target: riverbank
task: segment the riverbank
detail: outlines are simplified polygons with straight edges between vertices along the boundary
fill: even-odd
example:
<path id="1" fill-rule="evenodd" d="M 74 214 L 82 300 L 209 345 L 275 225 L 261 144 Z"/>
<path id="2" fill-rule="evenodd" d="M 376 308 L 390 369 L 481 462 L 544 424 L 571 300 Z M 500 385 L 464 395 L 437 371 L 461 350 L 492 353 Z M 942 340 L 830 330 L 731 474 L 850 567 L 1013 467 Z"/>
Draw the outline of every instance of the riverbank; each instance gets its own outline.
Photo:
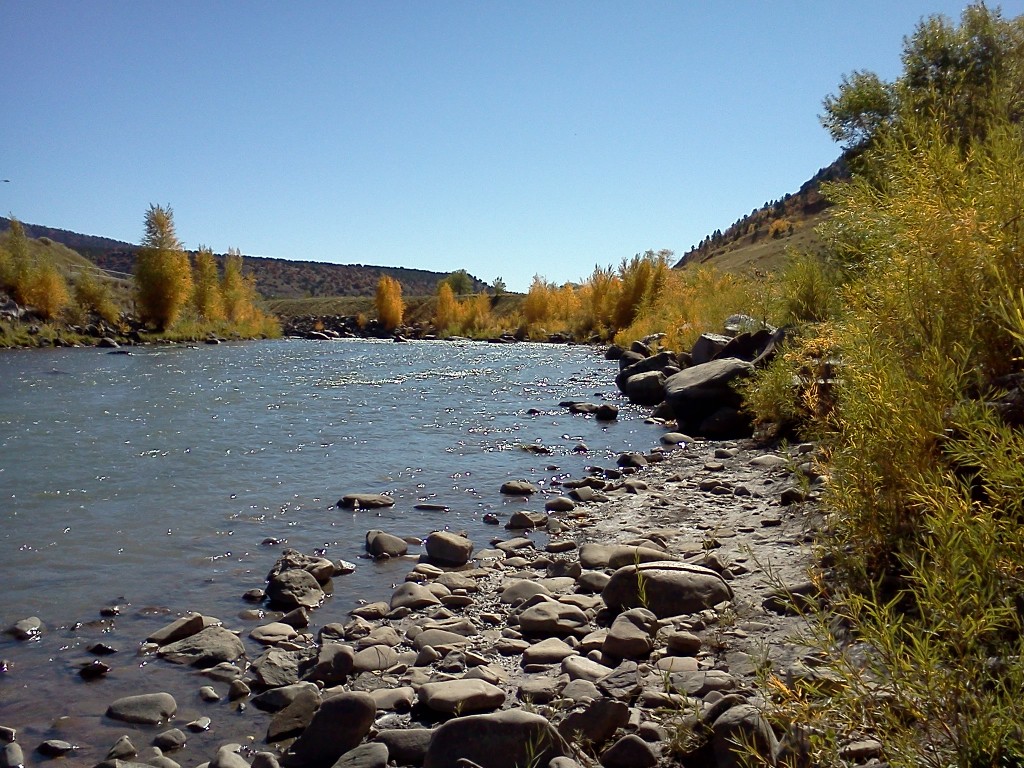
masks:
<path id="1" fill-rule="evenodd" d="M 695 721 L 709 726 L 705 765 L 729 764 L 710 756 L 738 732 L 760 733 L 768 742 L 775 738 L 759 715 L 758 673 L 769 669 L 780 677 L 806 673 L 812 662 L 791 639 L 800 625 L 778 589 L 805 594 L 809 535 L 816 525 L 813 504 L 797 501 L 804 488 L 788 470 L 811 459 L 812 446 L 799 446 L 792 455 L 758 449 L 750 442 L 716 443 L 696 441 L 647 455 L 648 466 L 636 471 L 614 467 L 549 491 L 546 502 L 565 510 L 544 515 L 538 496 L 524 497 L 523 509 L 536 511 L 545 528 L 533 530 L 496 528 L 493 541 L 473 543 L 472 561 L 461 567 L 433 564 L 421 545 L 394 560 L 399 585 L 390 600 L 361 606 L 349 617 L 331 616 L 328 607 L 299 611 L 286 598 L 222 622 L 238 644 L 209 672 L 173 665 L 160 655 L 208 663 L 221 651 L 185 652 L 145 641 L 174 616 L 151 616 L 135 624 L 157 630 L 134 636 L 109 616 L 73 628 L 80 638 L 55 663 L 66 669 L 81 666 L 97 679 L 69 683 L 69 694 L 96 697 L 95 715 L 21 728 L 16 741 L 32 764 L 42 759 L 36 750 L 55 739 L 75 748 L 66 755 L 74 764 L 96 765 L 113 749 L 123 759 L 159 765 L 240 764 L 222 745 L 239 743 L 243 759 L 272 765 L 271 755 L 293 765 L 333 764 L 317 750 L 357 747 L 372 766 L 386 753 L 400 765 L 453 765 L 442 745 L 469 715 L 514 710 L 524 713 L 519 719 L 484 714 L 474 727 L 483 753 L 459 736 L 457 756 L 492 755 L 482 766 L 519 764 L 514 751 L 494 752 L 512 730 L 522 747 L 524 729 L 558 752 L 556 733 L 528 715 L 539 713 L 566 739 L 565 752 L 582 764 L 602 755 L 604 765 L 670 763 L 690 751 L 687 735 Z M 653 603 L 661 574 L 648 570 L 646 589 L 659 618 L 639 606 L 614 616 L 603 598 L 611 575 L 649 559 L 674 560 L 707 605 L 676 608 Z M 106 707 L 129 694 L 169 694 L 174 712 L 158 702 L 158 724 L 145 726 L 112 719 Z M 18 728 L 18 712 L 33 712 L 30 690 L 6 698 L 3 726 Z M 333 725 L 351 736 L 320 747 L 316 734 L 344 701 L 344 717 Z M 157 761 L 153 743 L 164 744 L 167 756 Z M 126 735 L 138 754 L 133 757 L 119 737 Z M 266 550 L 267 570 L 281 554 Z M 428 728 L 440 734 L 427 752 Z M 99 656 L 96 643 L 118 652 Z M 191 630 L 219 622 L 207 617 Z M 343 691 L 330 708 L 320 703 Z M 573 495 L 591 500 L 559 503 Z M 671 600 L 686 598 L 673 586 Z M 334 575 L 334 590 L 346 576 Z"/>

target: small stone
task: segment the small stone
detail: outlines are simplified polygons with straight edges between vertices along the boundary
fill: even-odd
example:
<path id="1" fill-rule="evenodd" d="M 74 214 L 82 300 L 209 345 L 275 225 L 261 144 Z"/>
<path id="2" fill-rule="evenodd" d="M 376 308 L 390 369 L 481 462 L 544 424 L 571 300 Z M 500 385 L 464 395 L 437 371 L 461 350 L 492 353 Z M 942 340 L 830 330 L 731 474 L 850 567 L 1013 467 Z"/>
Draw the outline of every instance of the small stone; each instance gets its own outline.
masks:
<path id="1" fill-rule="evenodd" d="M 111 746 L 106 755 L 106 759 L 111 760 L 128 760 L 137 754 L 137 750 L 127 735 L 123 735 Z"/>
<path id="2" fill-rule="evenodd" d="M 63 756 L 77 748 L 67 741 L 55 739 L 51 739 L 42 742 L 36 749 L 42 755 L 52 758 Z"/>
<path id="3" fill-rule="evenodd" d="M 207 716 L 203 716 L 186 724 L 186 728 L 194 732 L 203 732 L 209 730 L 212 723 L 211 719 Z"/>
<path id="4" fill-rule="evenodd" d="M 107 716 L 124 722 L 155 725 L 170 719 L 177 711 L 177 706 L 174 699 L 169 693 L 143 694 L 121 698 L 111 703 L 107 710 Z"/>
<path id="5" fill-rule="evenodd" d="M 199 695 L 202 700 L 206 702 L 215 702 L 220 700 L 220 697 L 216 691 L 212 686 L 202 686 L 199 690 Z"/>

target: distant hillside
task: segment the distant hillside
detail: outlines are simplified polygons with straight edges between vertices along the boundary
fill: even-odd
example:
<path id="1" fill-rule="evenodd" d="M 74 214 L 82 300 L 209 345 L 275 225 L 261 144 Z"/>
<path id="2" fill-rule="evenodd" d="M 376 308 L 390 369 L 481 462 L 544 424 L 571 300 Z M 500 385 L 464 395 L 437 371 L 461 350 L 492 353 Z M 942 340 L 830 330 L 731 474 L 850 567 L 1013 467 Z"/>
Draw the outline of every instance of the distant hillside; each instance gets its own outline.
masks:
<path id="1" fill-rule="evenodd" d="M 422 296 L 435 294 L 438 282 L 448 274 L 425 270 L 355 264 L 351 265 L 244 256 L 244 270 L 255 275 L 258 291 L 267 298 L 295 298 L 325 296 L 372 296 L 381 275 L 385 274 L 399 280 L 406 296 Z M 31 238 L 44 237 L 73 249 L 107 272 L 129 274 L 133 272 L 139 246 L 107 238 L 88 235 L 23 222 L 26 233 Z M 487 283 L 472 276 L 475 291 L 486 289 Z M 0 216 L 0 233 L 10 228 L 10 220 Z"/>
<path id="2" fill-rule="evenodd" d="M 814 228 L 828 217 L 830 204 L 822 195 L 820 189 L 822 183 L 849 178 L 849 171 L 844 159 L 840 158 L 829 166 L 821 169 L 794 194 L 788 194 L 757 209 L 739 219 L 723 231 L 717 230 L 685 254 L 675 266 L 680 268 L 688 265 L 710 263 L 725 271 L 736 272 L 754 269 L 770 270 L 779 265 L 790 247 L 814 253 L 820 249 L 820 241 Z"/>

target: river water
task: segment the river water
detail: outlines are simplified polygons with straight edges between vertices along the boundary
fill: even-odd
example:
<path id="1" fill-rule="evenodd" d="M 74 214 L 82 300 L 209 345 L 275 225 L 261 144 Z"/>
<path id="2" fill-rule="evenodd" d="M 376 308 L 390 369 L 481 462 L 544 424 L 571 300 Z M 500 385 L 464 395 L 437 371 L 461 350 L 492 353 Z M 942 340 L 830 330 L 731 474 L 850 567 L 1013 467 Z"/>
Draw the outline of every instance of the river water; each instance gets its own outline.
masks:
<path id="1" fill-rule="evenodd" d="M 59 736 L 83 745 L 80 758 L 97 763 L 122 728 L 102 715 L 113 697 L 146 690 L 191 690 L 179 702 L 179 715 L 204 711 L 188 677 L 176 666 L 133 655 L 141 639 L 179 614 L 198 610 L 244 632 L 255 625 L 241 594 L 260 586 L 284 546 L 358 564 L 354 573 L 334 579 L 334 594 L 316 614 L 317 625 L 343 620 L 357 601 L 386 599 L 412 566 L 409 558 L 375 562 L 363 559 L 365 531 L 377 527 L 402 536 L 422 537 L 437 529 L 465 530 L 479 548 L 506 531 L 481 520 L 489 511 L 504 520 L 516 509 L 543 510 L 543 500 L 503 497 L 499 489 L 507 479 L 526 479 L 551 492 L 561 479 L 586 476 L 589 466 L 611 466 L 621 451 L 651 449 L 661 432 L 619 396 L 612 380 L 617 368 L 592 347 L 529 344 L 495 345 L 468 342 L 278 341 L 218 345 L 149 347 L 115 355 L 99 349 L 11 351 L 0 357 L 0 630 L 25 617 L 38 616 L 47 628 L 39 640 L 25 643 L 0 634 L 0 724 L 19 728 L 27 739 Z M 86 649 L 99 639 L 119 645 L 112 672 L 99 683 L 85 683 L 76 672 L 94 657 Z M 388 492 L 397 504 L 379 512 L 338 509 L 337 499 L 353 492 Z M 618 404 L 621 417 L 611 424 L 572 414 L 558 402 L 569 399 Z M 101 618 L 101 608 L 121 605 L 117 618 Z M 447 512 L 415 509 L 420 503 L 445 505 Z M 233 734 L 223 722 L 211 739 Z"/>

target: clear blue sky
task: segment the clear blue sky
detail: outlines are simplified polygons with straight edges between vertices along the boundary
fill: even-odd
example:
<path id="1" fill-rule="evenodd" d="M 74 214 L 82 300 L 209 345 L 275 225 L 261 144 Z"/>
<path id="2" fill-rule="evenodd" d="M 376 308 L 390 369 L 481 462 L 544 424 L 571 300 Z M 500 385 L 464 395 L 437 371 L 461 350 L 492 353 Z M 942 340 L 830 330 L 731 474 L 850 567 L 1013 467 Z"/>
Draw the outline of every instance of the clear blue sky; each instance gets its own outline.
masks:
<path id="1" fill-rule="evenodd" d="M 684 250 L 763 203 L 792 191 L 840 152 L 817 122 L 822 100 L 853 69 L 871 69 L 889 80 L 898 73 L 902 39 L 925 14 L 942 13 L 957 19 L 965 3 L 930 0 L 686 2 L 519 1 L 429 2 L 133 2 L 0 0 L 0 76 L 5 87 L 0 125 L 0 179 L 0 210 L 28 222 L 138 242 L 149 203 L 170 204 L 184 244 L 282 258 L 469 271 L 488 282 L 501 275 L 512 290 L 525 290 L 535 272 L 561 284 L 646 249 Z M 1007 17 L 1024 13 L 1021 0 L 1001 4 Z"/>

